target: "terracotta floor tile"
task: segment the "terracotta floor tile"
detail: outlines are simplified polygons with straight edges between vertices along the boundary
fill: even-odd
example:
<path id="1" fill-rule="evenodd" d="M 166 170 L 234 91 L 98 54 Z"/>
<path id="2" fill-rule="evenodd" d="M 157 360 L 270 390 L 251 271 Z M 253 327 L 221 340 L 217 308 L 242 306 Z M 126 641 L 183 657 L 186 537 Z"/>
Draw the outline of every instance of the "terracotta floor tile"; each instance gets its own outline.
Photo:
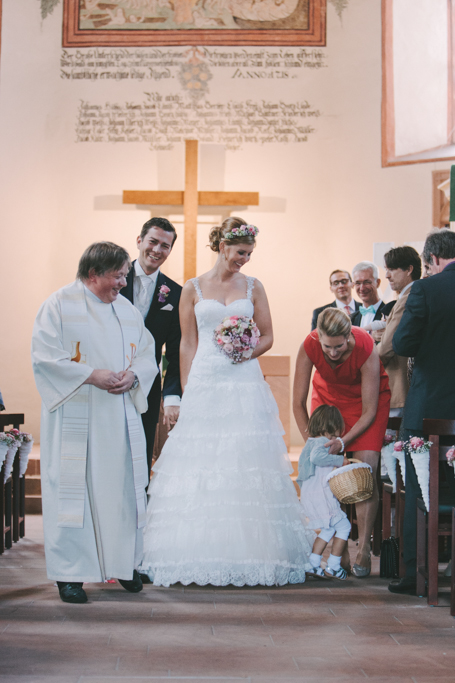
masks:
<path id="1" fill-rule="evenodd" d="M 60 602 L 57 589 L 46 577 L 38 517 L 27 525 L 30 535 L 0 557 L 0 683 L 118 683 L 122 681 L 187 681 L 206 683 L 244 681 L 248 683 L 282 683 L 286 681 L 322 683 L 446 683 L 455 681 L 455 622 L 445 604 L 447 595 L 441 596 L 441 608 L 429 608 L 423 599 L 389 594 L 386 581 L 375 575 L 363 581 L 352 578 L 344 583 L 307 581 L 304 585 L 277 587 L 185 587 L 178 585 L 168 588 L 148 586 L 138 595 L 129 594 L 117 584 L 86 584 L 89 601 L 87 605 L 70 605 Z M 376 557 L 373 562 L 373 573 L 379 569 Z M 351 543 L 351 553 L 355 556 L 356 548 Z"/>

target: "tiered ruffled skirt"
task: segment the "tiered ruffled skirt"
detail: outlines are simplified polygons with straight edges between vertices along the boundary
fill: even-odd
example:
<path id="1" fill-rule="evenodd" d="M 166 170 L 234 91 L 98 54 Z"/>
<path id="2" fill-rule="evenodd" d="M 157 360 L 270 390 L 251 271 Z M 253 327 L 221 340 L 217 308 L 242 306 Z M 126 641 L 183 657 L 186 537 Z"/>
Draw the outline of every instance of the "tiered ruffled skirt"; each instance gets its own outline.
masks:
<path id="1" fill-rule="evenodd" d="M 140 570 L 148 574 L 155 585 L 168 586 L 175 583 L 207 585 L 279 585 L 304 582 L 314 533 L 305 529 L 303 513 L 290 476 L 292 468 L 288 458 L 277 407 L 269 387 L 262 377 L 257 361 L 251 361 L 241 367 L 229 366 L 235 380 L 218 378 L 211 373 L 207 380 L 192 373 L 184 394 L 179 421 L 170 436 L 155 467 L 149 490 L 149 501 L 144 539 L 144 556 Z"/>

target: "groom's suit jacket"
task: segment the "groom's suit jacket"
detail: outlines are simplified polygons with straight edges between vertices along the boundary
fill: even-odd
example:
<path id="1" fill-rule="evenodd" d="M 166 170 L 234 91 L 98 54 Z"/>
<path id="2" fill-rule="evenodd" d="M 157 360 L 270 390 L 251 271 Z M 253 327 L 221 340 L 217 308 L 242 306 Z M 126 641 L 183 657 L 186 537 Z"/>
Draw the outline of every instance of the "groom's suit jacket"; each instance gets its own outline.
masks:
<path id="1" fill-rule="evenodd" d="M 179 359 L 179 350 L 181 335 L 179 320 L 179 303 L 182 287 L 159 271 L 154 293 L 149 310 L 144 322 L 146 327 L 154 337 L 157 366 L 160 367 L 163 345 L 166 344 L 166 358 L 168 365 L 166 371 L 162 392 L 163 396 L 174 395 L 182 396 L 180 382 Z M 151 461 L 156 427 L 159 417 L 161 397 L 161 377 L 159 373 L 148 396 L 148 411 L 142 415 L 142 419 L 147 442 L 147 454 L 148 464 L 151 465 Z M 121 294 L 134 304 L 134 263 L 128 274 L 126 286 L 122 289 Z M 162 285 L 169 287 L 170 291 L 164 302 L 159 302 L 159 290 Z"/>

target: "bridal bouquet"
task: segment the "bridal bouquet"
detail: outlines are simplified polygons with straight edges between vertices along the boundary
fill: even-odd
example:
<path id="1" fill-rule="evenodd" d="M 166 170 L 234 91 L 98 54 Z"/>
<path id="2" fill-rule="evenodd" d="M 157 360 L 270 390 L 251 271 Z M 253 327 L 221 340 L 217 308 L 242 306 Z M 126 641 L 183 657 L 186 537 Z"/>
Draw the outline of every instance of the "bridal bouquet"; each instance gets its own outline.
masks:
<path id="1" fill-rule="evenodd" d="M 214 329 L 214 342 L 222 353 L 223 353 L 230 359 L 232 363 L 238 363 L 251 357 L 255 348 L 259 342 L 260 337 L 260 333 L 254 321 L 246 316 L 228 316 Z"/>

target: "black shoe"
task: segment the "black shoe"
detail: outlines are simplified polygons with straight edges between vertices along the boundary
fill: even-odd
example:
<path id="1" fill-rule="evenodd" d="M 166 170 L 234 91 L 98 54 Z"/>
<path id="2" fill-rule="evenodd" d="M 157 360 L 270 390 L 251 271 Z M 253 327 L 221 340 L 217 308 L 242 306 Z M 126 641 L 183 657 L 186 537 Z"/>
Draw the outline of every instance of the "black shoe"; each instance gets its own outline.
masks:
<path id="1" fill-rule="evenodd" d="M 142 582 L 142 584 L 151 584 L 153 583 L 147 574 L 142 573 L 138 572 L 140 578 Z"/>
<path id="2" fill-rule="evenodd" d="M 392 581 L 388 586 L 388 590 L 393 593 L 400 594 L 416 595 L 416 579 L 409 577 L 404 577 L 397 581 Z"/>
<path id="3" fill-rule="evenodd" d="M 118 579 L 118 581 L 123 588 L 132 593 L 137 593 L 141 591 L 143 587 L 141 579 L 139 574 L 135 569 L 133 572 L 133 580 L 124 580 Z"/>
<path id="4" fill-rule="evenodd" d="M 60 597 L 62 601 L 69 603 L 87 603 L 87 596 L 85 592 L 82 587 L 83 583 L 75 583 L 57 582 Z"/>

